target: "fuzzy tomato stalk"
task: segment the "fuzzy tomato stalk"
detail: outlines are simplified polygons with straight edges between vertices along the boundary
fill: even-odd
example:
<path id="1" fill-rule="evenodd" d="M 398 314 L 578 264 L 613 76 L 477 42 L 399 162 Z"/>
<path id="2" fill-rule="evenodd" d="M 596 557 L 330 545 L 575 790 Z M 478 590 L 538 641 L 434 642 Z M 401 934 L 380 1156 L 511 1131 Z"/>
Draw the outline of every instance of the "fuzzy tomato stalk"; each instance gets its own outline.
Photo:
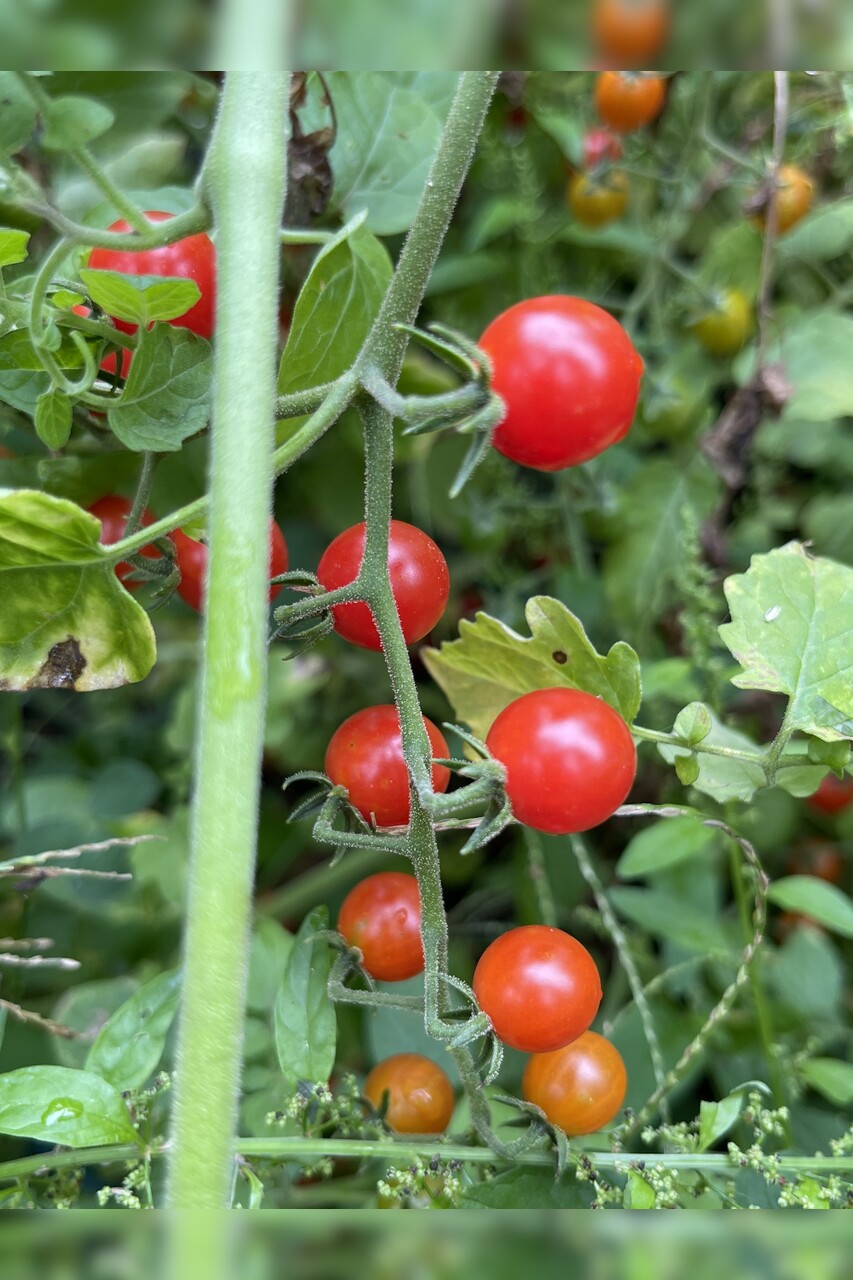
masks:
<path id="1" fill-rule="evenodd" d="M 106 546 L 114 544 L 124 538 L 127 524 L 133 505 L 131 499 L 118 495 L 109 495 L 101 498 L 88 509 L 90 513 L 101 521 L 100 542 Z M 134 567 L 128 562 L 121 561 L 115 565 L 115 573 L 128 591 L 136 591 L 143 585 L 141 581 L 133 581 Z M 161 559 L 160 553 L 152 543 L 143 547 L 139 554 L 151 559 Z M 154 520 L 152 513 L 146 508 L 142 513 L 140 522 L 142 527 L 152 524 Z"/>

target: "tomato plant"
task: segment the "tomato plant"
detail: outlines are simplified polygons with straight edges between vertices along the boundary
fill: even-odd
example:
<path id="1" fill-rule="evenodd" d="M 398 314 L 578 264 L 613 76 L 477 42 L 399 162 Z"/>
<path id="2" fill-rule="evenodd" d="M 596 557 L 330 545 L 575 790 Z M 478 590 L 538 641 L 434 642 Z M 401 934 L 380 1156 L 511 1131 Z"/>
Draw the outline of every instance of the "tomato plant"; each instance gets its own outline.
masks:
<path id="1" fill-rule="evenodd" d="M 494 388 L 505 404 L 505 413 L 493 436 L 494 447 L 507 458 L 536 470 L 553 471 L 586 462 L 625 437 L 630 428 L 638 399 L 643 363 L 623 328 L 604 310 L 577 297 L 549 296 L 518 303 L 494 319 L 482 335 L 479 344 L 492 364 Z"/>
<path id="2" fill-rule="evenodd" d="M 176 559 L 181 578 L 177 588 L 178 595 L 196 612 L 202 613 L 204 584 L 208 557 L 208 548 L 205 542 L 191 538 L 180 529 L 176 529 L 171 536 L 175 547 Z M 289 561 L 288 550 L 284 536 L 276 521 L 270 520 L 270 529 L 268 575 L 271 579 L 287 572 Z M 269 590 L 269 602 L 273 601 L 282 589 L 280 584 L 273 584 Z"/>
<path id="3" fill-rule="evenodd" d="M 368 819 L 373 818 L 378 826 L 404 825 L 409 820 L 410 804 L 408 775 L 403 754 L 399 719 L 396 707 L 390 704 L 365 708 L 346 719 L 333 734 L 326 751 L 325 769 L 332 782 L 347 789 L 351 803 Z M 434 758 L 448 758 L 450 749 L 439 729 L 424 717 L 424 723 Z M 434 764 L 430 772 L 435 791 L 445 791 L 451 775 L 446 766 Z"/>
<path id="4" fill-rule="evenodd" d="M 628 206 L 629 194 L 629 182 L 625 175 L 612 170 L 601 180 L 594 179 L 586 174 L 574 174 L 570 176 L 567 189 L 567 197 L 570 210 L 578 221 L 584 225 L 594 227 L 602 226 L 622 216 Z"/>
<path id="5" fill-rule="evenodd" d="M 445 558 L 435 542 L 416 527 L 399 520 L 391 520 L 389 528 L 388 570 L 395 603 L 407 645 L 414 644 L 432 630 L 444 612 L 450 591 L 450 580 Z M 361 566 L 365 542 L 365 524 L 361 523 L 346 530 L 333 540 L 321 558 L 317 573 L 321 585 L 329 592 L 354 581 Z M 333 606 L 334 629 L 349 642 L 368 649 L 381 650 L 381 641 L 368 606 L 362 602 Z"/>
<path id="6" fill-rule="evenodd" d="M 364 970 L 379 981 L 398 981 L 413 977 L 423 971 L 424 962 L 420 931 L 421 921 L 420 899 L 417 879 L 413 876 L 398 872 L 382 872 L 366 878 L 353 887 L 344 900 L 338 918 L 338 929 L 350 946 L 357 947 L 362 953 Z"/>
<path id="7" fill-rule="evenodd" d="M 134 504 L 130 499 L 117 495 L 108 495 L 99 499 L 89 507 L 89 513 L 101 521 L 100 541 L 107 546 L 119 541 L 124 537 L 127 523 Z M 115 565 L 115 574 L 130 591 L 138 590 L 142 582 L 133 578 L 134 570 L 132 564 L 122 561 Z M 160 553 L 153 545 L 149 544 L 142 548 L 140 554 L 152 559 L 160 559 Z M 148 509 L 144 508 L 139 522 L 143 528 L 153 523 L 154 517 Z"/>
<path id="8" fill-rule="evenodd" d="M 435 1134 L 444 1132 L 451 1119 L 455 1103 L 453 1087 L 447 1074 L 435 1063 L 422 1055 L 411 1053 L 401 1053 L 385 1059 L 377 1064 L 368 1075 L 364 1084 L 364 1094 L 378 1110 L 387 1096 L 386 1121 L 390 1128 L 400 1134 Z"/>
<path id="9" fill-rule="evenodd" d="M 611 1042 L 594 1032 L 587 1031 L 571 1043 L 552 1052 L 532 1055 L 525 1068 L 522 1084 L 522 1092 L 525 1099 L 541 1108 L 550 1121 L 571 1137 L 597 1132 L 615 1118 L 625 1098 L 628 1076 L 622 1056 Z"/>
<path id="10" fill-rule="evenodd" d="M 659 76 L 616 71 L 604 71 L 599 74 L 595 88 L 595 106 L 602 123 L 615 132 L 621 134 L 631 133 L 649 124 L 657 118 L 663 108 L 666 98 L 666 78 Z"/>
<path id="11" fill-rule="evenodd" d="M 473 988 L 480 1006 L 489 1017 L 498 1038 L 511 1047 L 525 1052 L 538 1053 L 559 1049 L 586 1031 L 597 1013 L 602 994 L 599 973 L 590 953 L 572 936 L 557 929 L 540 925 L 528 925 L 509 930 L 491 943 L 479 960 L 473 979 Z"/>
<path id="12" fill-rule="evenodd" d="M 216 297 L 216 256 L 213 242 L 206 234 L 200 233 L 157 248 L 136 251 L 94 248 L 89 256 L 88 265 L 91 269 L 138 275 L 151 275 L 169 277 L 184 277 L 195 281 L 202 296 L 191 308 L 171 322 L 210 340 L 214 332 Z M 174 215 L 161 211 L 146 211 L 144 217 L 148 222 L 157 223 L 169 220 Z M 110 231 L 128 233 L 133 229 L 126 220 L 120 219 L 109 226 Z M 136 326 L 116 318 L 117 327 L 126 332 L 133 332 Z"/>
<path id="13" fill-rule="evenodd" d="M 605 702 L 579 690 L 556 688 L 536 691 L 513 701 L 498 716 L 487 734 L 486 745 L 507 771 L 507 793 L 516 819 L 533 829 L 554 834 L 584 831 L 608 819 L 625 800 L 633 783 L 636 770 L 636 753 L 628 726 Z"/>

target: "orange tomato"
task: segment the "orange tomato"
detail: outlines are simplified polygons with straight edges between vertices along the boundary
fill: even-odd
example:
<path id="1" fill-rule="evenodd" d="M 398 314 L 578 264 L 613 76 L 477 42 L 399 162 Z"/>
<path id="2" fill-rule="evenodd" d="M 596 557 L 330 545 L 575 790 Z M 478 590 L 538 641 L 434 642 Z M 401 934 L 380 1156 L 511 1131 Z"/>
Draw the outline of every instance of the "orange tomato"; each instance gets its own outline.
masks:
<path id="1" fill-rule="evenodd" d="M 618 171 L 612 171 L 600 179 L 594 179 L 585 174 L 575 173 L 570 176 L 567 188 L 567 203 L 576 220 L 587 227 L 597 227 L 605 225 L 623 214 L 628 204 L 629 196 L 629 184 L 626 175 Z"/>
<path id="2" fill-rule="evenodd" d="M 601 121 L 617 133 L 630 133 L 648 124 L 658 116 L 664 105 L 666 94 L 666 78 L 662 76 L 616 71 L 604 71 L 598 75 L 595 87 L 595 106 Z"/>
<path id="3" fill-rule="evenodd" d="M 443 1132 L 450 1121 L 455 1105 L 454 1091 L 449 1077 L 436 1063 L 421 1055 L 410 1053 L 401 1053 L 383 1060 L 372 1069 L 365 1080 L 364 1095 L 377 1108 L 381 1105 L 384 1093 L 388 1094 L 387 1124 L 394 1132 L 423 1134 Z"/>
<path id="4" fill-rule="evenodd" d="M 570 1137 L 596 1132 L 613 1119 L 622 1105 L 627 1087 L 627 1074 L 624 1061 L 615 1046 L 597 1033 L 587 1031 L 574 1041 L 556 1051 L 532 1055 L 525 1068 L 522 1084 L 522 1098 L 541 1108 L 550 1122 L 560 1128 Z"/>
<path id="5" fill-rule="evenodd" d="M 592 19 L 593 35 L 600 52 L 610 63 L 630 68 L 652 63 L 668 37 L 670 23 L 669 6 L 662 0 L 596 0 Z"/>
<path id="6" fill-rule="evenodd" d="M 777 230 L 780 235 L 794 227 L 810 210 L 813 198 L 814 184 L 808 174 L 797 166 L 788 164 L 780 166 L 777 173 L 776 192 L 777 220 Z M 767 208 L 759 216 L 760 226 L 766 225 Z"/>

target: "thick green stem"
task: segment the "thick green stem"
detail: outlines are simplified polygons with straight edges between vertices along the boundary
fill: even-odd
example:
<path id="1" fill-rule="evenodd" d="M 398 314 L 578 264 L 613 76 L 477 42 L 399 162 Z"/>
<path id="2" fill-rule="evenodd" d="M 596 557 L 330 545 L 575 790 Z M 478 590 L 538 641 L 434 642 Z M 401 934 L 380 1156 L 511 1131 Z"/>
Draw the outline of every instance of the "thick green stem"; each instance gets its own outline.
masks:
<path id="1" fill-rule="evenodd" d="M 191 871 L 168 1190 L 169 1207 L 220 1210 L 228 1205 L 232 1178 L 247 973 L 251 895 L 256 850 L 259 779 L 264 720 L 267 622 L 268 539 L 273 473 L 273 417 L 278 309 L 279 229 L 285 182 L 287 78 L 279 73 L 234 72 L 226 78 L 221 112 L 205 168 L 217 233 L 218 281 L 210 497 L 209 554 L 191 844 Z"/>

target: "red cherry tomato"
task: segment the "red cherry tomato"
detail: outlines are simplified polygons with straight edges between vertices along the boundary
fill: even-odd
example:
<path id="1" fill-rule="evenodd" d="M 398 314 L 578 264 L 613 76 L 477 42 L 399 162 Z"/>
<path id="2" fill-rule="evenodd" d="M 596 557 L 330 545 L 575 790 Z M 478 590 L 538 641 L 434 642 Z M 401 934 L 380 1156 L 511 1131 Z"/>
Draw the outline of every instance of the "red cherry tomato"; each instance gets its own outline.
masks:
<path id="1" fill-rule="evenodd" d="M 408 823 L 410 812 L 409 779 L 403 755 L 397 708 L 392 704 L 368 707 L 349 717 L 336 731 L 329 742 L 325 759 L 325 772 L 334 783 L 346 787 L 352 804 L 368 819 L 373 815 L 377 826 L 400 826 Z M 434 758 L 447 758 L 450 749 L 439 729 L 424 716 L 424 721 Z M 451 772 L 444 766 L 432 765 L 433 789 L 441 793 L 447 789 Z"/>
<path id="2" fill-rule="evenodd" d="M 623 328 L 605 310 L 579 298 L 557 295 L 526 300 L 501 313 L 485 330 L 479 344 L 491 361 L 493 372 L 492 386 L 505 402 L 506 414 L 492 438 L 496 449 L 511 460 L 537 470 L 554 471 L 585 462 L 626 436 L 637 406 L 643 363 Z"/>
<path id="3" fill-rule="evenodd" d="M 104 545 L 111 545 L 121 540 L 125 535 L 125 530 L 133 505 L 130 499 L 116 495 L 109 495 L 98 500 L 88 509 L 90 513 L 101 521 L 100 542 Z M 131 563 L 122 561 L 115 565 L 115 574 L 129 591 L 136 591 L 144 584 L 140 581 L 129 578 L 135 571 Z M 154 559 L 162 558 L 160 553 L 152 543 L 143 547 L 139 554 Z M 150 511 L 144 508 L 141 519 L 142 528 L 154 523 L 154 518 Z"/>
<path id="4" fill-rule="evenodd" d="M 170 535 L 175 545 L 176 559 L 181 576 L 177 592 L 191 608 L 200 613 L 203 608 L 203 593 L 208 551 L 206 544 L 191 538 L 178 529 Z M 270 546 L 269 577 L 275 577 L 287 571 L 289 560 L 285 538 L 279 527 L 273 519 L 270 523 Z M 282 589 L 282 584 L 270 586 L 269 599 L 271 603 Z"/>
<path id="5" fill-rule="evenodd" d="M 497 716 L 486 738 L 487 748 L 507 769 L 507 792 L 514 816 L 522 824 L 549 834 L 580 833 L 605 821 L 623 803 L 632 786 L 636 771 L 636 750 L 627 724 L 607 703 L 585 692 L 564 688 L 552 688 L 533 692 L 513 701 Z"/>
<path id="6" fill-rule="evenodd" d="M 819 840 L 807 840 L 795 850 L 788 862 L 788 873 L 792 875 L 810 875 L 836 885 L 840 885 L 844 872 L 844 860 L 839 849 L 832 844 Z"/>
<path id="7" fill-rule="evenodd" d="M 390 524 L 388 564 L 392 591 L 407 645 L 414 644 L 428 633 L 444 613 L 450 591 L 450 580 L 445 558 L 436 543 L 418 528 L 402 521 L 392 520 Z M 358 523 L 337 536 L 325 551 L 318 566 L 318 578 L 325 590 L 333 590 L 349 584 L 356 578 L 363 558 L 366 534 L 364 523 Z M 355 645 L 377 651 L 381 649 L 380 637 L 367 603 L 353 603 L 336 606 L 332 609 L 335 629 L 344 638 Z"/>
<path id="8" fill-rule="evenodd" d="M 797 166 L 788 164 L 780 166 L 777 175 L 777 191 L 776 195 L 777 215 L 777 232 L 781 235 L 794 227 L 810 210 L 814 194 L 814 183 L 807 173 Z M 766 210 L 759 215 L 759 224 L 763 227 L 766 222 Z"/>
<path id="9" fill-rule="evenodd" d="M 491 1019 L 495 1033 L 503 1043 L 525 1052 L 545 1052 L 559 1048 L 573 1041 L 589 1027 L 597 1012 L 602 996 L 599 972 L 589 952 L 572 935 L 542 924 L 513 928 L 497 938 L 481 956 L 474 973 L 473 988 L 480 1007 Z"/>
<path id="10" fill-rule="evenodd" d="M 848 775 L 841 779 L 829 772 L 824 778 L 815 792 L 809 797 L 807 802 L 813 810 L 822 814 L 833 815 L 847 809 L 853 802 L 853 777 Z"/>
<path id="11" fill-rule="evenodd" d="M 194 280 L 201 292 L 201 298 L 185 313 L 169 322 L 175 326 L 186 328 L 204 338 L 211 338 L 214 330 L 216 287 L 216 258 L 214 245 L 206 234 L 201 233 L 179 240 L 173 244 L 147 250 L 125 251 L 101 248 L 92 249 L 87 265 L 92 269 L 111 271 L 137 275 L 152 275 L 168 277 L 184 277 Z M 147 211 L 144 215 L 149 222 L 156 223 L 173 218 L 173 214 L 159 211 Z M 110 226 L 109 231 L 128 233 L 133 229 L 125 220 L 119 220 Z M 124 332 L 135 332 L 136 326 L 115 318 L 116 326 Z"/>
<path id="12" fill-rule="evenodd" d="M 373 1068 L 365 1080 L 364 1095 L 378 1109 L 385 1093 L 389 1094 L 386 1122 L 391 1129 L 399 1133 L 423 1134 L 444 1132 L 453 1114 L 455 1099 L 452 1083 L 442 1068 L 428 1058 L 412 1053 L 401 1053 L 383 1060 Z"/>
<path id="13" fill-rule="evenodd" d="M 598 128 L 588 131 L 585 135 L 583 141 L 583 162 L 586 169 L 592 169 L 606 161 L 617 161 L 622 158 L 623 150 L 621 139 L 607 130 Z"/>
<path id="14" fill-rule="evenodd" d="M 659 76 L 634 74 L 626 72 L 608 70 L 600 73 L 596 80 L 595 103 L 598 114 L 602 122 L 617 133 L 630 133 L 648 124 L 658 116 L 663 107 L 666 96 L 666 78 Z"/>
<path id="15" fill-rule="evenodd" d="M 338 930 L 350 946 L 356 947 L 362 952 L 364 970 L 378 981 L 399 981 L 415 976 L 423 971 L 424 961 L 421 933 L 421 906 L 417 879 L 412 875 L 396 872 L 383 872 L 368 877 L 355 886 L 344 899 L 338 918 Z"/>
<path id="16" fill-rule="evenodd" d="M 539 1107 L 551 1122 L 571 1137 L 597 1132 L 615 1117 L 623 1103 L 627 1087 L 627 1075 L 624 1061 L 615 1046 L 598 1034 L 588 1031 L 572 1043 L 556 1051 L 532 1056 L 525 1067 L 522 1084 L 522 1097 Z"/>
<path id="17" fill-rule="evenodd" d="M 593 17 L 593 33 L 599 49 L 609 63 L 629 67 L 652 65 L 669 33 L 669 13 L 667 4 L 659 0 L 596 0 Z"/>

